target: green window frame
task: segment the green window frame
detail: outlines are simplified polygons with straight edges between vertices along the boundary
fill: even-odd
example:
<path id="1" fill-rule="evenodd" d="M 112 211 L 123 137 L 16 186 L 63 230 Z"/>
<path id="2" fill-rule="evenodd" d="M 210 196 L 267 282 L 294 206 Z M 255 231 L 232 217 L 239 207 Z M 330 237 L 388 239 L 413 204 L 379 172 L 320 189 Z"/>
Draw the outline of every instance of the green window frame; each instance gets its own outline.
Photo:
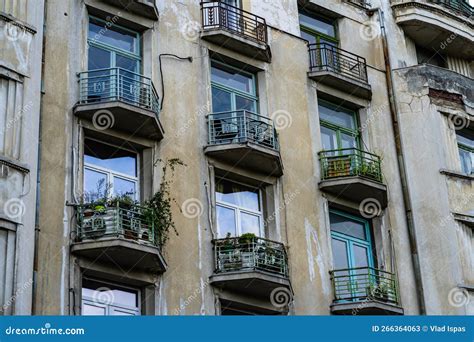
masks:
<path id="1" fill-rule="evenodd" d="M 457 138 L 459 154 L 461 165 L 461 170 L 465 173 L 470 175 L 474 174 L 474 132 L 466 129 L 457 132 Z"/>
<path id="2" fill-rule="evenodd" d="M 216 96 L 216 91 L 222 91 L 230 94 L 230 109 L 222 112 L 243 110 L 245 109 L 251 112 L 258 113 L 259 104 L 257 92 L 257 88 L 256 75 L 252 73 L 244 71 L 231 65 L 213 60 L 211 60 L 211 93 L 214 103 L 214 96 Z M 248 92 L 241 90 L 223 83 L 217 82 L 212 80 L 212 72 L 214 68 L 219 69 L 229 69 L 234 71 L 238 74 L 242 75 L 250 79 L 250 91 Z M 252 104 L 251 109 L 245 108 L 240 108 L 237 104 L 237 99 L 238 97 L 242 98 L 251 102 Z M 213 112 L 217 114 L 216 110 L 213 103 Z"/>
<path id="3" fill-rule="evenodd" d="M 334 149 L 339 149 L 345 148 L 343 145 L 343 140 L 342 138 L 344 135 L 353 137 L 355 141 L 355 145 L 354 148 L 361 149 L 360 133 L 358 128 L 359 126 L 358 121 L 358 117 L 356 112 L 336 105 L 332 103 L 323 100 L 319 100 L 318 109 L 319 107 L 319 113 L 321 113 L 321 107 L 330 109 L 335 110 L 351 115 L 352 119 L 353 128 L 345 127 L 326 120 L 322 119 L 320 114 L 320 120 L 321 130 L 324 128 L 329 130 L 335 133 L 336 137 L 336 145 Z M 324 146 L 324 142 L 322 141 L 324 151 L 327 150 Z M 323 135 L 323 132 L 320 133 Z"/>
<path id="4" fill-rule="evenodd" d="M 299 10 L 300 25 L 300 29 L 302 34 L 302 38 L 310 36 L 310 38 L 314 38 L 314 41 L 310 41 L 310 43 L 328 43 L 337 47 L 339 43 L 337 35 L 337 25 L 336 20 L 327 18 L 323 16 L 314 14 L 304 10 Z M 319 31 L 315 28 L 303 23 L 302 24 L 301 16 L 304 16 L 321 22 L 322 23 L 330 25 L 333 27 L 334 36 L 329 35 Z"/>
<path id="5" fill-rule="evenodd" d="M 110 53 L 110 59 L 108 68 L 113 68 L 117 66 L 117 57 L 124 57 L 135 61 L 135 70 L 129 70 L 138 74 L 140 73 L 142 57 L 141 54 L 141 44 L 140 46 L 141 37 L 140 33 L 129 29 L 114 23 L 111 25 L 110 21 L 103 21 L 105 20 L 89 15 L 87 44 L 90 50 L 91 47 Z M 95 38 L 102 35 L 98 34 L 92 37 L 90 35 L 91 31 L 90 30 L 91 24 L 97 25 L 103 27 L 104 32 L 109 31 L 121 31 L 129 34 L 129 35 L 134 37 L 133 48 L 133 52 L 110 44 L 99 41 L 100 40 Z M 88 57 L 90 59 L 90 51 Z"/>

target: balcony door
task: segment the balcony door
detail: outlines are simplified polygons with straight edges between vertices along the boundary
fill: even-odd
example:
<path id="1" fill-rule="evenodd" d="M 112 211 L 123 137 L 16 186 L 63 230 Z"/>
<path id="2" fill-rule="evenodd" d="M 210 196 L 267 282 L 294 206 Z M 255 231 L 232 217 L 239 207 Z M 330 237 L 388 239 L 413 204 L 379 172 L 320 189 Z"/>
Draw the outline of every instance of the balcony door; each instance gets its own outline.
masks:
<path id="1" fill-rule="evenodd" d="M 119 100 L 136 103 L 141 95 L 143 96 L 139 78 L 141 57 L 140 44 L 140 36 L 138 33 L 91 16 L 89 20 L 88 45 L 88 65 L 89 79 L 87 83 L 88 101 L 104 101 L 108 100 L 112 101 Z"/>
<path id="2" fill-rule="evenodd" d="M 140 315 L 139 298 L 139 291 L 132 289 L 88 279 L 83 279 L 82 298 L 82 316 L 136 316 Z"/>
<path id="3" fill-rule="evenodd" d="M 367 295 L 367 287 L 371 278 L 371 270 L 374 266 L 374 261 L 372 247 L 372 241 L 369 222 L 361 218 L 350 215 L 340 211 L 330 210 L 330 222 L 334 270 L 339 270 L 336 274 L 337 278 L 335 290 L 339 300 L 353 300 Z"/>
<path id="4" fill-rule="evenodd" d="M 210 132 L 212 140 L 217 143 L 226 143 L 237 142 L 245 138 L 247 134 L 244 114 L 257 113 L 258 103 L 255 75 L 216 61 L 211 61 L 211 80 L 212 102 L 212 108 L 214 120 Z"/>

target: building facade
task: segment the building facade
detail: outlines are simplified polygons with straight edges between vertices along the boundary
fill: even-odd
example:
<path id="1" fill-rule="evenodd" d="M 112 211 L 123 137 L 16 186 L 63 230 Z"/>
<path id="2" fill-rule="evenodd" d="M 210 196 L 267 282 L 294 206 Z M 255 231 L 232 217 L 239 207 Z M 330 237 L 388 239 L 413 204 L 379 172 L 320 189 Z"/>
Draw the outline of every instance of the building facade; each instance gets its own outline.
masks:
<path id="1" fill-rule="evenodd" d="M 248 314 L 290 315 L 369 314 L 473 314 L 474 130 L 473 102 L 474 48 L 472 7 L 465 1 L 408 1 L 230 0 L 226 1 L 48 0 L 35 14 L 38 18 L 31 68 L 39 71 L 30 76 L 38 91 L 31 129 L 39 134 L 28 140 L 36 151 L 30 162 L 29 177 L 36 176 L 39 144 L 40 164 L 37 191 L 28 201 L 7 189 L 4 201 L 20 197 L 26 206 L 21 229 L 29 234 L 12 237 L 5 250 L 25 244 L 31 256 L 16 264 L 18 286 L 33 278 L 30 291 L 24 291 L 25 311 L 32 302 L 34 315 L 225 315 Z M 15 192 L 25 185 L 10 182 Z M 42 45 L 38 27 L 45 27 Z M 36 214 L 39 235 L 34 239 Z"/>

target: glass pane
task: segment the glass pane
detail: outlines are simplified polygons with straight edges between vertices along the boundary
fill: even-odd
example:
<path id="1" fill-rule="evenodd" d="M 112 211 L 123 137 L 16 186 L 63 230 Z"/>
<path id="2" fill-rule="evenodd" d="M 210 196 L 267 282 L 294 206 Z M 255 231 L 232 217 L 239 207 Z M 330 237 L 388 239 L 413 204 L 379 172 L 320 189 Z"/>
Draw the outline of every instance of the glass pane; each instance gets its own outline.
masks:
<path id="1" fill-rule="evenodd" d="M 349 268 L 347 250 L 347 243 L 343 241 L 333 238 L 332 239 L 332 243 L 333 261 L 335 270 L 344 269 L 345 269 Z"/>
<path id="2" fill-rule="evenodd" d="M 216 186 L 216 198 L 218 202 L 223 202 L 235 205 L 241 207 L 257 211 L 260 211 L 259 191 L 255 189 L 239 184 L 231 182 L 224 180 L 218 180 Z"/>
<path id="3" fill-rule="evenodd" d="M 106 307 L 104 306 L 97 306 L 89 303 L 85 303 L 84 301 L 82 309 L 82 315 L 85 316 L 105 316 L 106 314 Z"/>
<path id="4" fill-rule="evenodd" d="M 86 168 L 84 170 L 84 200 L 87 202 L 92 202 L 100 198 L 105 198 L 107 190 L 109 186 L 107 182 L 107 174 L 103 173 L 93 170 Z"/>
<path id="5" fill-rule="evenodd" d="M 468 152 L 470 151 L 464 150 L 460 145 L 459 149 L 459 153 L 461 162 L 462 170 L 465 173 L 470 174 L 474 172 L 474 153 Z"/>
<path id="6" fill-rule="evenodd" d="M 317 39 L 315 35 L 308 33 L 305 31 L 301 29 L 301 38 L 305 39 L 309 41 L 309 44 L 313 44 L 317 43 Z"/>
<path id="7" fill-rule="evenodd" d="M 330 129 L 323 126 L 321 126 L 321 134 L 322 140 L 323 150 L 331 150 L 336 149 L 338 148 L 337 143 L 337 138 L 336 131 Z"/>
<path id="8" fill-rule="evenodd" d="M 254 94 L 255 92 L 253 85 L 253 79 L 251 75 L 239 73 L 236 69 L 220 64 L 212 63 L 211 68 L 211 81 L 249 93 Z"/>
<path id="9" fill-rule="evenodd" d="M 334 109 L 324 104 L 319 104 L 319 113 L 320 119 L 334 124 L 341 127 L 352 129 L 356 129 L 354 117 L 354 113 L 344 111 L 340 108 Z"/>
<path id="10" fill-rule="evenodd" d="M 341 133 L 341 141 L 342 145 L 341 148 L 356 148 L 357 146 L 356 139 L 354 136 Z"/>
<path id="11" fill-rule="evenodd" d="M 114 195 L 127 195 L 132 198 L 136 198 L 136 182 L 128 180 L 115 176 L 114 178 L 114 182 L 113 187 Z"/>
<path id="12" fill-rule="evenodd" d="M 89 26 L 89 39 L 93 42 L 98 42 L 110 45 L 116 48 L 124 50 L 130 52 L 134 53 L 138 53 L 136 50 L 136 45 L 137 39 L 136 34 L 132 33 L 128 31 L 117 27 L 109 26 L 99 21 L 91 19 Z"/>
<path id="13" fill-rule="evenodd" d="M 212 87 L 212 109 L 214 113 L 220 112 L 231 111 L 232 109 L 232 104 L 231 95 L 232 94 L 227 91 L 222 90 L 215 87 Z"/>
<path id="14" fill-rule="evenodd" d="M 239 96 L 236 95 L 235 98 L 236 103 L 236 107 L 235 110 L 248 110 L 254 112 L 256 112 L 256 104 L 255 100 L 249 99 Z"/>
<path id="15" fill-rule="evenodd" d="M 111 308 L 111 315 L 116 316 L 135 316 L 136 314 L 137 313 L 133 312 L 118 308 Z"/>
<path id="16" fill-rule="evenodd" d="M 367 240 L 366 232 L 364 224 L 339 215 L 334 213 L 330 213 L 330 225 L 332 231 L 337 232 L 363 240 Z"/>
<path id="17" fill-rule="evenodd" d="M 218 234 L 220 238 L 225 238 L 229 232 L 231 236 L 237 236 L 236 232 L 235 219 L 235 210 L 219 206 L 216 206 L 217 224 Z"/>
<path id="18" fill-rule="evenodd" d="M 138 295 L 137 291 L 120 288 L 116 288 L 114 285 L 106 284 L 92 280 L 85 280 L 84 283 L 88 285 L 85 286 L 90 286 L 93 288 L 83 287 L 82 290 L 82 296 L 89 299 L 94 299 L 99 303 L 102 301 L 108 305 L 114 304 L 121 305 L 132 308 L 136 308 L 138 305 Z"/>
<path id="19" fill-rule="evenodd" d="M 299 17 L 300 24 L 313 30 L 324 34 L 331 37 L 335 37 L 335 33 L 334 26 L 331 22 L 331 21 L 320 18 L 313 17 L 308 15 L 308 14 L 301 13 L 300 12 Z"/>
<path id="20" fill-rule="evenodd" d="M 136 73 L 138 73 L 138 63 L 136 59 L 129 58 L 118 54 L 117 53 L 116 58 L 115 66 Z M 132 77 L 132 75 L 131 75 L 126 74 L 123 76 Z"/>
<path id="21" fill-rule="evenodd" d="M 111 171 L 128 175 L 133 177 L 137 177 L 137 154 L 132 152 L 121 149 L 110 145 L 102 144 L 93 140 L 86 139 L 84 146 L 84 162 L 88 164 L 98 166 Z"/>
<path id="22" fill-rule="evenodd" d="M 98 48 L 93 46 L 89 46 L 88 53 L 88 70 L 103 69 L 110 68 L 111 66 L 111 61 L 110 52 L 106 50 Z M 95 76 L 99 76 L 96 74 L 92 75 Z"/>
<path id="23" fill-rule="evenodd" d="M 352 245 L 353 253 L 353 260 L 354 264 L 351 266 L 355 268 L 364 267 L 368 267 L 369 265 L 368 252 L 368 248 L 366 247 L 354 244 Z M 368 271 L 364 270 L 362 270 L 357 273 L 365 273 Z"/>
<path id="24" fill-rule="evenodd" d="M 459 143 L 467 147 L 474 149 L 474 132 L 473 132 L 466 130 L 458 130 L 456 134 L 458 143 Z"/>
<path id="25" fill-rule="evenodd" d="M 260 231 L 260 217 L 258 216 L 245 213 L 241 212 L 241 234 L 249 233 L 253 233 L 257 236 L 261 236 Z"/>

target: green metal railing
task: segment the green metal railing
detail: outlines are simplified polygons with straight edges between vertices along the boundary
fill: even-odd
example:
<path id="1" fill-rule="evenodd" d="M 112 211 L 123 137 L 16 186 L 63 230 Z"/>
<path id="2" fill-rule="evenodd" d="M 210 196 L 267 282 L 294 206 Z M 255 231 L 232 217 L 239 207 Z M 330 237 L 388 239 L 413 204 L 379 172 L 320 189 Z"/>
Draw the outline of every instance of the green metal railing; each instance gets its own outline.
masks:
<path id="1" fill-rule="evenodd" d="M 116 202 L 116 203 L 104 205 L 95 205 L 91 204 L 79 205 L 76 210 L 77 220 L 77 241 L 94 240 L 106 238 L 121 238 L 149 244 L 158 247 L 160 243 L 160 239 L 155 230 L 154 221 L 152 214 L 149 209 L 138 206 Z"/>
<path id="2" fill-rule="evenodd" d="M 115 101 L 119 101 L 152 111 L 158 116 L 159 110 L 159 97 L 150 78 L 144 76 L 121 68 L 107 68 L 87 71 L 79 73 L 79 89 L 80 93 L 79 104 L 92 104 Z"/>
<path id="3" fill-rule="evenodd" d="M 284 245 L 281 243 L 261 238 L 257 238 L 248 240 L 243 240 L 240 238 L 226 238 L 213 240 L 215 257 L 215 272 L 219 273 L 252 270 L 259 270 L 280 275 L 288 278 L 288 263 L 286 251 Z"/>
<path id="4" fill-rule="evenodd" d="M 213 145 L 251 142 L 259 145 L 277 150 L 279 149 L 276 131 L 271 119 L 246 110 L 237 110 L 235 111 L 223 112 L 210 114 L 207 116 L 208 126 L 208 141 L 209 145 Z"/>
<path id="5" fill-rule="evenodd" d="M 393 303 L 397 305 L 400 304 L 397 280 L 395 274 L 381 270 L 369 267 L 362 267 L 346 269 L 334 270 L 330 272 L 334 295 L 334 303 L 369 300 L 376 300 Z"/>
<path id="6" fill-rule="evenodd" d="M 381 182 L 383 181 L 381 166 L 381 158 L 377 155 L 354 148 L 347 148 L 345 149 L 327 150 L 319 152 L 319 156 L 321 168 L 321 176 L 323 180 L 332 178 L 341 177 L 359 176 L 369 178 Z"/>

